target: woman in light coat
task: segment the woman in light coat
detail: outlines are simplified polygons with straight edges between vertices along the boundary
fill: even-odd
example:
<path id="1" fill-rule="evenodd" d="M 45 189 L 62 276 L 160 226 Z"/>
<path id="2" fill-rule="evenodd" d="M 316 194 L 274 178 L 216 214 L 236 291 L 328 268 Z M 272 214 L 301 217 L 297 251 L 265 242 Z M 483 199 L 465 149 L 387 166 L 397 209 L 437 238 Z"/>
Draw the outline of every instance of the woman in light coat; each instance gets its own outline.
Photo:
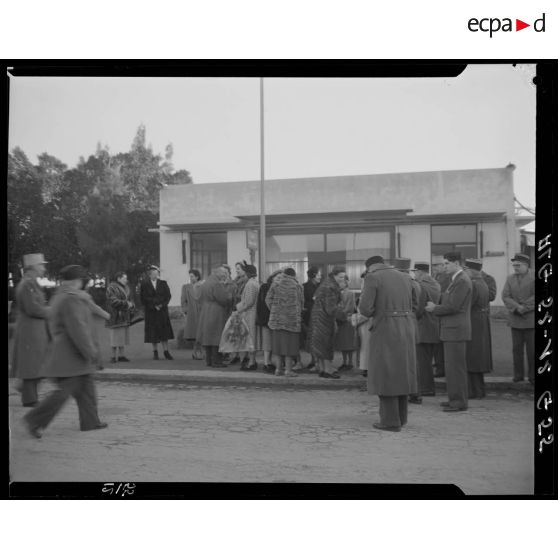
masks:
<path id="1" fill-rule="evenodd" d="M 182 310 L 186 317 L 184 332 L 184 339 L 194 342 L 192 358 L 195 360 L 200 360 L 204 357 L 201 354 L 202 350 L 200 345 L 196 340 L 199 317 L 201 306 L 200 300 L 201 294 L 201 286 L 203 283 L 201 280 L 201 273 L 196 269 L 189 270 L 190 283 L 182 286 L 181 303 Z"/>
<path id="2" fill-rule="evenodd" d="M 257 271 L 255 266 L 248 264 L 244 264 L 242 268 L 247 278 L 247 280 L 242 291 L 241 300 L 236 306 L 237 311 L 245 321 L 248 326 L 251 338 L 254 346 L 254 350 L 248 353 L 248 363 L 241 364 L 241 370 L 257 370 L 257 366 L 255 358 L 258 345 L 256 322 L 256 315 L 258 294 L 260 286 L 257 277 Z M 246 357 L 244 355 L 243 362 Z"/>
<path id="3" fill-rule="evenodd" d="M 106 327 L 110 329 L 110 342 L 112 350 L 112 354 L 111 363 L 122 362 L 129 362 L 124 353 L 124 346 L 129 344 L 129 330 L 131 315 L 131 311 L 134 307 L 133 303 L 130 299 L 130 290 L 128 286 L 128 279 L 125 272 L 121 271 L 115 274 L 115 279 L 110 283 L 106 293 L 107 301 L 107 306 L 110 316 Z"/>

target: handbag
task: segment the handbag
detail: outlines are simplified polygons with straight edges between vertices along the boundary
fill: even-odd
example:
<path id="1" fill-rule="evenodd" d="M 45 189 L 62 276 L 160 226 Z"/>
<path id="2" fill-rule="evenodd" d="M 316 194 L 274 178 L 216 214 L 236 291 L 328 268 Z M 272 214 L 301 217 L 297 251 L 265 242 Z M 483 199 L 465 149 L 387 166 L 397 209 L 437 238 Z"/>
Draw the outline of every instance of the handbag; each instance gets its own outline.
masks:
<path id="1" fill-rule="evenodd" d="M 130 326 L 134 325 L 141 322 L 145 319 L 142 311 L 138 311 L 134 309 L 135 310 L 130 310 L 130 316 L 131 314 L 130 322 Z"/>

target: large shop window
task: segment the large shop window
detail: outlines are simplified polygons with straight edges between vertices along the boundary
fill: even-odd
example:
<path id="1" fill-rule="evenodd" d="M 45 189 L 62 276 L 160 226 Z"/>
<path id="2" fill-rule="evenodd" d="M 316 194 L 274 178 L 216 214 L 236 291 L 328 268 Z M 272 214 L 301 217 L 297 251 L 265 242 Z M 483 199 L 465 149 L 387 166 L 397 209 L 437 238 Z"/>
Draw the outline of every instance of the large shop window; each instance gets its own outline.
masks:
<path id="1" fill-rule="evenodd" d="M 372 254 L 382 255 L 387 261 L 392 258 L 393 230 L 382 230 L 380 231 L 354 232 L 323 234 L 277 235 L 268 235 L 266 244 L 267 276 L 278 268 L 289 266 L 295 269 L 298 279 L 302 282 L 307 280 L 306 272 L 309 266 L 318 266 L 324 274 L 329 272 L 337 265 L 344 266 L 347 270 L 351 288 L 358 289 L 361 285 L 360 275 L 364 269 L 364 261 Z"/>
<path id="2" fill-rule="evenodd" d="M 432 249 L 431 247 L 432 261 L 433 266 L 443 261 L 443 255 L 448 252 L 453 251 L 461 252 L 463 258 L 478 258 L 477 237 L 477 224 L 460 224 L 458 225 L 432 225 L 431 229 Z"/>
<path id="3" fill-rule="evenodd" d="M 227 235 L 224 231 L 223 233 L 191 233 L 190 239 L 191 241 L 191 269 L 198 269 L 201 273 L 203 278 L 207 278 L 214 267 L 227 262 Z"/>

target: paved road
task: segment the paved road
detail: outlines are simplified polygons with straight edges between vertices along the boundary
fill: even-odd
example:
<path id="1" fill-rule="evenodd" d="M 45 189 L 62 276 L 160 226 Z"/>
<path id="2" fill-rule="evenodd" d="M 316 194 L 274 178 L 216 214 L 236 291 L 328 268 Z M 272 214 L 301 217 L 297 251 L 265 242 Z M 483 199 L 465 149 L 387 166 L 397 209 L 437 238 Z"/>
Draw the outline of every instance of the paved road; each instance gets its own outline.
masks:
<path id="1" fill-rule="evenodd" d="M 23 412 L 17 396 L 10 394 L 11 446 L 11 475 L 13 481 L 106 481 L 121 480 L 141 482 L 230 482 L 455 483 L 467 494 L 529 494 L 533 492 L 533 399 L 528 395 L 493 395 L 482 401 L 471 401 L 468 413 L 450 414 L 441 412 L 439 403 L 444 397 L 428 398 L 422 406 L 412 406 L 408 426 L 400 433 L 385 433 L 370 427 L 377 418 L 377 399 L 357 390 L 339 390 L 333 391 L 244 387 L 153 385 L 102 382 L 98 384 L 100 415 L 110 423 L 109 429 L 83 433 L 78 430 L 76 403 L 69 403 L 51 425 L 40 441 L 30 438 L 20 422 Z"/>

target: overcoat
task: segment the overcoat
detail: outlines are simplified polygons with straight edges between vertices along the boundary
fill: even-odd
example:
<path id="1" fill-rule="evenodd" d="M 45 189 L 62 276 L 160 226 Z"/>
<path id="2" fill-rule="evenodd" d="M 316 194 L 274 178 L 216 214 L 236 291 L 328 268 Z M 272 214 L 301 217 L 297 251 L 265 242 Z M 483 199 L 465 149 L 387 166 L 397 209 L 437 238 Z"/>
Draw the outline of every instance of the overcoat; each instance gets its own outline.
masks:
<path id="1" fill-rule="evenodd" d="M 488 288 L 489 294 L 489 301 L 491 302 L 496 299 L 497 289 L 496 281 L 492 276 L 481 270 L 481 276 L 484 280 Z"/>
<path id="2" fill-rule="evenodd" d="M 308 327 L 310 323 L 311 312 L 314 302 L 314 296 L 319 284 L 314 281 L 310 279 L 303 284 L 304 301 L 303 316 L 303 322 L 306 327 Z"/>
<path id="3" fill-rule="evenodd" d="M 469 341 L 471 338 L 471 319 L 470 314 L 472 287 L 470 279 L 465 272 L 461 270 L 451 282 L 446 291 L 442 293 L 440 304 L 435 307 L 433 313 L 440 317 L 440 341 L 455 342 Z"/>
<path id="4" fill-rule="evenodd" d="M 334 355 L 333 344 L 335 332 L 335 320 L 345 320 L 346 316 L 343 310 L 340 306 L 341 300 L 341 291 L 339 286 L 334 279 L 327 277 L 320 284 L 314 295 L 314 302 L 311 313 L 309 336 L 309 344 L 312 353 L 319 359 L 332 360 Z"/>
<path id="5" fill-rule="evenodd" d="M 201 288 L 204 282 L 199 281 L 191 285 L 191 283 L 183 285 L 181 295 L 181 306 L 186 317 L 184 333 L 184 338 L 189 340 L 196 339 L 201 305 L 200 299 L 201 295 Z"/>
<path id="6" fill-rule="evenodd" d="M 205 281 L 201 288 L 201 293 L 200 297 L 201 309 L 198 323 L 197 336 L 197 341 L 204 346 L 219 346 L 224 327 L 229 315 L 232 295 L 213 273 Z"/>
<path id="7" fill-rule="evenodd" d="M 144 307 L 145 325 L 145 332 L 144 343 L 157 343 L 171 339 L 174 339 L 174 336 L 168 312 L 168 304 L 171 298 L 170 290 L 166 281 L 158 279 L 154 290 L 151 280 L 148 278 L 140 284 L 140 298 Z M 161 307 L 158 311 L 155 307 L 161 305 Z"/>
<path id="8" fill-rule="evenodd" d="M 488 286 L 481 276 L 471 278 L 472 286 L 471 313 L 471 329 L 472 335 L 471 340 L 467 344 L 467 370 L 470 372 L 488 372 L 492 370 L 491 336 L 489 319 L 489 303 L 490 295 Z"/>
<path id="9" fill-rule="evenodd" d="M 51 314 L 49 318 L 49 326 L 53 340 L 49 348 L 41 373 L 45 377 L 69 377 L 89 374 L 94 371 L 93 363 L 97 357 L 97 349 L 94 344 L 92 326 L 93 317 L 88 294 L 81 290 L 73 289 L 63 284 L 54 296 L 51 302 Z"/>
<path id="10" fill-rule="evenodd" d="M 255 350 L 258 350 L 258 339 L 256 326 L 257 304 L 260 286 L 258 280 L 255 278 L 250 278 L 243 287 L 240 303 L 239 301 L 236 306 L 237 311 L 241 313 L 248 326 Z"/>
<path id="11" fill-rule="evenodd" d="M 502 293 L 502 299 L 509 312 L 509 324 L 512 328 L 523 329 L 535 328 L 535 318 L 534 314 L 535 300 L 535 281 L 533 271 L 528 271 L 524 276 L 513 274 L 508 276 Z M 523 310 L 519 309 L 523 306 Z"/>
<path id="12" fill-rule="evenodd" d="M 46 319 L 51 309 L 46 305 L 46 299 L 43 291 L 35 279 L 30 277 L 24 277 L 17 286 L 15 293 L 16 302 L 18 310 L 14 339 L 12 363 L 10 375 L 21 379 L 32 379 L 41 377 L 39 373 L 43 362 L 49 339 Z"/>
<path id="13" fill-rule="evenodd" d="M 417 281 L 421 288 L 416 316 L 417 318 L 418 332 L 417 343 L 424 343 L 435 344 L 440 342 L 439 331 L 440 326 L 438 317 L 430 312 L 426 312 L 425 309 L 428 300 L 438 304 L 440 299 L 441 289 L 439 283 L 429 275 L 424 275 Z"/>
<path id="14" fill-rule="evenodd" d="M 130 325 L 131 311 L 128 303 L 130 300 L 130 288 L 116 281 L 112 281 L 106 291 L 106 304 L 109 315 L 109 319 L 106 324 L 106 327 L 113 328 L 126 327 Z"/>
<path id="15" fill-rule="evenodd" d="M 266 303 L 270 310 L 270 316 L 268 322 L 269 329 L 278 331 L 283 330 L 298 334 L 301 330 L 303 305 L 304 303 L 302 286 L 298 282 L 295 277 L 284 275 L 277 282 L 273 282 L 266 295 Z"/>
<path id="16" fill-rule="evenodd" d="M 356 333 L 350 319 L 355 310 L 355 296 L 354 292 L 347 288 L 341 292 L 341 307 L 345 315 L 346 319 L 337 323 L 337 328 L 334 339 L 334 349 L 338 351 L 351 351 L 355 350 L 356 342 Z"/>
<path id="17" fill-rule="evenodd" d="M 365 278 L 359 304 L 359 312 L 364 316 L 373 317 L 369 342 L 368 371 L 367 381 L 369 393 L 384 396 L 401 396 L 417 392 L 415 333 L 413 310 L 418 304 L 411 277 L 385 264 L 374 264 Z"/>

